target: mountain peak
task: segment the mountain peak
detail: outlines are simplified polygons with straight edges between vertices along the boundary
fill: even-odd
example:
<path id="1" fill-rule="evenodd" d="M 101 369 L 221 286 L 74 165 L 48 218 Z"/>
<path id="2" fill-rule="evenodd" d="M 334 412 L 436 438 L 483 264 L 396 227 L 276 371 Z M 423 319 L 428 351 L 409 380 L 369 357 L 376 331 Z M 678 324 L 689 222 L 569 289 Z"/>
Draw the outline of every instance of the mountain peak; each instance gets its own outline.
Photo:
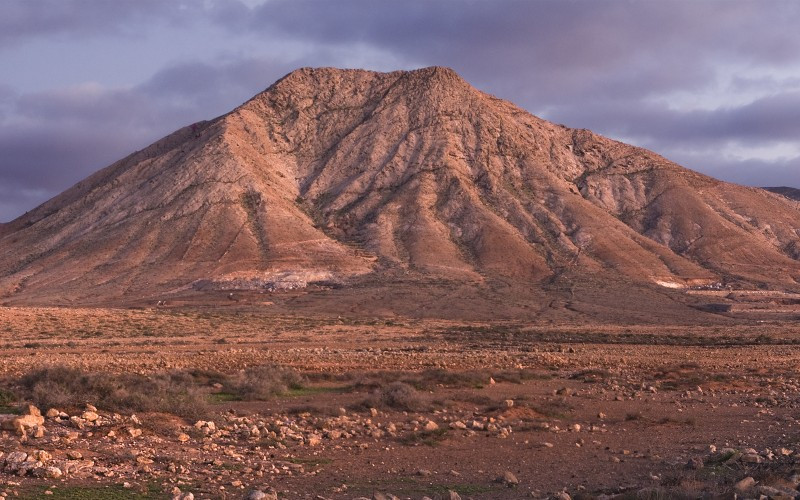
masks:
<path id="1" fill-rule="evenodd" d="M 434 84 L 440 87 L 450 87 L 473 88 L 458 73 L 449 67 L 437 66 L 432 66 L 411 70 L 402 70 L 390 72 L 382 72 L 360 69 L 343 69 L 331 67 L 305 67 L 294 70 L 281 78 L 268 88 L 265 92 L 281 90 L 307 92 L 322 87 L 332 88 L 347 82 L 355 82 L 359 85 L 363 86 L 376 83 L 400 83 L 405 81 L 412 85 L 427 84 Z"/>

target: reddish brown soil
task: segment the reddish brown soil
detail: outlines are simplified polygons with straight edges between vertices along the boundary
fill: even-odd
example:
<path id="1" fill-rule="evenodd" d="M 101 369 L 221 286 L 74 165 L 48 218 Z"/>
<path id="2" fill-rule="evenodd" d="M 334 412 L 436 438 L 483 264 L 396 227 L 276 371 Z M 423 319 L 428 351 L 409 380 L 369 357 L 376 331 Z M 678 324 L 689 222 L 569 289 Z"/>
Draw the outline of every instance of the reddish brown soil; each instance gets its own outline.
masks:
<path id="1" fill-rule="evenodd" d="M 309 373 L 328 373 L 327 381 L 312 376 L 309 389 L 263 402 L 228 402 L 217 405 L 215 420 L 231 426 L 228 411 L 250 419 L 289 419 L 310 432 L 325 419 L 336 418 L 342 407 L 359 427 L 397 425 L 396 435 L 324 439 L 315 446 L 287 440 L 284 448 L 248 438 L 202 438 L 187 420 L 142 414 L 144 435 L 135 439 L 100 439 L 112 424 L 69 444 L 51 439 L 62 431 L 58 424 L 48 424 L 49 437 L 20 444 L 12 434 L 2 433 L 3 451 L 45 449 L 57 457 L 76 447 L 100 464 L 114 464 L 117 475 L 49 480 L 5 476 L 9 491 L 32 492 L 43 486 L 130 484 L 133 490 L 149 487 L 168 492 L 175 484 L 199 498 L 241 498 L 249 489 L 274 487 L 282 498 L 353 498 L 381 491 L 407 498 L 438 497 L 453 489 L 466 498 L 514 498 L 552 495 L 565 488 L 573 495 L 624 492 L 655 486 L 690 495 L 729 492 L 734 482 L 751 474 L 764 484 L 791 476 L 798 440 L 798 368 L 800 360 L 800 329 L 794 324 L 776 322 L 715 326 L 536 326 L 506 322 L 473 324 L 429 320 L 355 321 L 261 315 L 227 311 L 0 308 L 0 370 L 9 377 L 49 364 L 64 364 L 94 371 L 149 373 L 194 368 L 231 372 L 249 365 L 277 363 Z M 432 367 L 444 370 L 418 395 L 430 408 L 413 412 L 381 407 L 375 416 L 357 405 L 371 394 L 371 386 L 355 387 L 352 382 L 388 370 L 397 374 L 382 379 L 413 377 Z M 758 464 L 712 464 L 709 446 L 792 452 Z M 492 419 L 512 430 L 505 438 L 494 432 L 450 429 L 450 422 Z M 507 470 L 520 480 L 513 489 L 494 481 Z M 429 418 L 438 424 L 442 433 L 412 431 L 416 420 L 420 429 Z M 155 457 L 155 463 L 144 467 L 131 458 L 139 454 Z M 691 457 L 708 461 L 699 471 L 685 467 Z M 275 466 L 277 471 L 257 476 L 256 464 Z M 169 464 L 185 465 L 184 474 L 170 473 Z M 183 445 L 175 436 L 185 430 L 192 439 Z M 524 374 L 517 382 L 502 380 L 510 373 Z"/>

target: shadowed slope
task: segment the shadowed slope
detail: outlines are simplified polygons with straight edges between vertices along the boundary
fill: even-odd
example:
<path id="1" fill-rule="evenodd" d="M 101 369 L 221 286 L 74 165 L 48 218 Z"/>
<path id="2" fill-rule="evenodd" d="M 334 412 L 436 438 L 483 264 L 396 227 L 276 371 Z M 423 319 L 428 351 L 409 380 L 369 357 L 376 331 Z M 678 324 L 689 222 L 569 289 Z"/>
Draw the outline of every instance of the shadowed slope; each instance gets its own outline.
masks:
<path id="1" fill-rule="evenodd" d="M 791 199 L 800 201 L 800 189 L 795 188 L 791 187 L 782 186 L 780 187 L 769 187 L 763 188 L 769 191 L 779 194 Z"/>

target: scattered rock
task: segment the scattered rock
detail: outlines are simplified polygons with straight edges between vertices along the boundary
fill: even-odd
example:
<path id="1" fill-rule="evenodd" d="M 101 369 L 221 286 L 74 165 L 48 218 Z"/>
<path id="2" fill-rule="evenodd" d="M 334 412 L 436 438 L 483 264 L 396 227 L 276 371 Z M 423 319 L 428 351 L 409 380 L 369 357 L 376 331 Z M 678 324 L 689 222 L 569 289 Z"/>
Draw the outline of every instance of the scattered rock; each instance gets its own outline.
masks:
<path id="1" fill-rule="evenodd" d="M 755 486 L 756 482 L 753 477 L 748 476 L 743 479 L 739 481 L 734 485 L 734 489 L 739 492 L 745 492 L 749 490 Z"/>
<path id="2" fill-rule="evenodd" d="M 517 478 L 513 473 L 509 471 L 505 471 L 502 476 L 497 478 L 496 482 L 506 485 L 508 487 L 514 487 L 519 484 L 519 480 Z"/>
<path id="3" fill-rule="evenodd" d="M 245 498 L 245 500 L 278 500 L 277 492 L 273 490 L 266 492 L 259 490 L 252 490 Z"/>
<path id="4" fill-rule="evenodd" d="M 32 405 L 28 405 L 25 410 L 21 415 L 4 415 L 0 416 L 0 428 L 6 430 L 13 431 L 24 437 L 30 429 L 43 426 L 44 422 L 44 418 L 38 408 Z"/>
<path id="5" fill-rule="evenodd" d="M 423 429 L 428 432 L 432 432 L 437 430 L 439 429 L 439 425 L 435 422 L 431 420 L 430 420 L 424 425 Z"/>
<path id="6" fill-rule="evenodd" d="M 96 412 L 92 411 L 85 411 L 81 414 L 81 418 L 86 421 L 92 423 L 98 420 L 99 416 Z"/>

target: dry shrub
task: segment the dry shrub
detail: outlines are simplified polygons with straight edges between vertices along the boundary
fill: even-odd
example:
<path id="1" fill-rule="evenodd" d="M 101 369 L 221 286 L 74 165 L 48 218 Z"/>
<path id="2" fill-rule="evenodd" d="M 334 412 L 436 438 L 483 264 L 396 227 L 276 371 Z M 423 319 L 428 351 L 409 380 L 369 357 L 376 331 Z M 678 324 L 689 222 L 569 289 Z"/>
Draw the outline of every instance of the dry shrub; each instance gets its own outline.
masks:
<path id="1" fill-rule="evenodd" d="M 297 373 L 280 367 L 264 365 L 248 368 L 229 378 L 223 384 L 226 392 L 230 393 L 243 400 L 266 400 L 274 396 L 285 392 L 290 389 L 301 389 L 304 382 L 303 377 Z"/>
<path id="2" fill-rule="evenodd" d="M 403 382 L 394 382 L 377 389 L 369 396 L 365 400 L 362 405 L 366 407 L 383 408 L 388 408 L 407 411 L 421 411 L 425 409 L 427 405 L 421 396 L 414 387 Z"/>
<path id="3" fill-rule="evenodd" d="M 192 376 L 184 372 L 167 373 L 148 376 L 128 374 L 86 373 L 73 368 L 56 366 L 37 370 L 22 377 L 17 383 L 24 397 L 42 408 L 56 407 L 63 408 L 74 408 L 89 403 L 108 411 L 125 412 L 165 412 L 187 417 L 199 417 L 208 413 L 207 393 L 200 388 Z"/>

